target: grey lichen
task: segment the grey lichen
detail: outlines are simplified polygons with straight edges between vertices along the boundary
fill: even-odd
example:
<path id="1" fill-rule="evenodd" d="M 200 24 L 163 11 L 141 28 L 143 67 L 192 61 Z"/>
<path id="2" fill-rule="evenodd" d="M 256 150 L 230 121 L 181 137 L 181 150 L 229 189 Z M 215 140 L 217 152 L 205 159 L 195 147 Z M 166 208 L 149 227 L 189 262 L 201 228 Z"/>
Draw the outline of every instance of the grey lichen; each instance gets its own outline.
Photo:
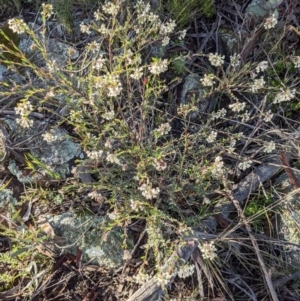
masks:
<path id="1" fill-rule="evenodd" d="M 66 240 L 65 244 L 60 246 L 60 252 L 69 252 L 75 255 L 77 246 L 83 253 L 83 260 L 96 264 L 102 265 L 111 268 L 117 267 L 121 265 L 123 258 L 124 252 L 122 247 L 124 240 L 122 229 L 113 229 L 106 233 L 104 229 L 106 222 L 105 218 L 90 216 L 78 216 L 74 213 L 66 213 L 56 216 L 46 217 L 48 221 L 54 229 L 56 235 L 64 237 Z M 129 237 L 126 243 L 132 248 L 133 243 Z"/>

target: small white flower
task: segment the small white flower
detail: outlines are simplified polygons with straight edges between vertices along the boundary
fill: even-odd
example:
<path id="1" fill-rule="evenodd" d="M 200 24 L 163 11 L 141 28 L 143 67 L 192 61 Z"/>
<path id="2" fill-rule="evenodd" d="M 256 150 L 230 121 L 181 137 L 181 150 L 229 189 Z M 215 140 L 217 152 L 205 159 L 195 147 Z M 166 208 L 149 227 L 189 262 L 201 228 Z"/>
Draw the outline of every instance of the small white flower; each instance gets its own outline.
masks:
<path id="1" fill-rule="evenodd" d="M 269 153 L 273 152 L 276 148 L 276 146 L 274 142 L 272 141 L 268 142 L 265 142 L 264 147 L 264 152 Z"/>
<path id="2" fill-rule="evenodd" d="M 238 168 L 244 171 L 250 167 L 251 167 L 252 162 L 251 160 L 247 160 L 242 162 L 241 162 L 238 164 Z"/>
<path id="3" fill-rule="evenodd" d="M 119 5 L 115 5 L 114 3 L 110 2 L 106 2 L 102 7 L 104 13 L 109 14 L 107 15 L 111 15 L 113 16 L 117 14 L 119 9 Z M 119 2 L 118 4 L 120 4 Z"/>
<path id="4" fill-rule="evenodd" d="M 273 14 L 267 18 L 264 23 L 264 25 L 265 29 L 269 29 L 274 28 L 278 21 L 277 20 L 275 16 L 275 14 Z"/>
<path id="5" fill-rule="evenodd" d="M 8 20 L 8 24 L 10 29 L 14 32 L 18 34 L 21 34 L 27 31 L 25 30 L 28 30 L 28 28 L 27 24 L 21 19 L 19 19 L 15 18 L 17 19 L 12 19 Z"/>
<path id="6" fill-rule="evenodd" d="M 148 179 L 147 178 L 147 182 L 141 185 L 142 186 L 138 188 L 141 192 L 144 197 L 149 200 L 155 198 L 157 198 L 160 192 L 160 190 L 157 186 L 157 188 L 153 188 L 151 183 L 150 183 Z"/>
<path id="7" fill-rule="evenodd" d="M 94 11 L 94 17 L 96 21 L 98 21 L 102 19 L 102 15 L 98 9 L 95 13 Z"/>
<path id="8" fill-rule="evenodd" d="M 54 135 L 50 132 L 45 132 L 47 133 L 42 134 L 43 140 L 49 143 L 56 141 L 58 138 L 58 137 Z"/>
<path id="9" fill-rule="evenodd" d="M 97 70 L 101 70 L 103 67 L 106 60 L 107 59 L 103 58 L 103 55 L 98 55 L 100 56 L 96 59 L 95 63 L 92 68 Z"/>
<path id="10" fill-rule="evenodd" d="M 116 211 L 114 211 L 110 213 L 107 213 L 107 217 L 108 216 L 110 220 L 116 220 L 120 218 L 120 214 Z"/>
<path id="11" fill-rule="evenodd" d="M 130 206 L 133 211 L 139 211 L 141 209 L 141 205 L 140 202 L 136 201 L 132 199 L 130 201 Z"/>
<path id="12" fill-rule="evenodd" d="M 104 77 L 103 81 L 106 85 L 108 92 L 107 96 L 108 95 L 110 97 L 116 97 L 120 95 L 122 91 L 122 85 L 119 79 L 119 76 L 110 74 L 109 74 Z"/>
<path id="13" fill-rule="evenodd" d="M 212 120 L 218 119 L 224 117 L 225 117 L 227 112 L 225 108 L 222 108 L 222 109 L 216 112 L 213 112 L 212 115 Z"/>
<path id="14" fill-rule="evenodd" d="M 216 131 L 212 131 L 206 139 L 207 142 L 210 143 L 215 142 L 217 136 L 217 132 Z"/>
<path id="15" fill-rule="evenodd" d="M 23 116 L 27 116 L 33 111 L 33 107 L 28 101 L 25 101 L 18 103 L 16 108 L 15 109 L 16 114 Z"/>
<path id="16" fill-rule="evenodd" d="M 33 124 L 33 120 L 30 119 L 26 116 L 21 116 L 21 117 L 16 119 L 16 123 L 20 125 L 20 126 L 24 128 L 28 128 L 32 126 Z"/>
<path id="17" fill-rule="evenodd" d="M 179 32 L 179 38 L 178 36 L 179 40 L 183 40 L 185 38 L 187 31 L 188 30 L 183 30 Z"/>
<path id="18" fill-rule="evenodd" d="M 263 77 L 259 78 L 261 79 L 255 79 L 251 87 L 251 89 L 252 93 L 256 93 L 259 90 L 264 88 L 266 83 Z"/>
<path id="19" fill-rule="evenodd" d="M 161 24 L 160 29 L 160 34 L 163 36 L 167 36 L 167 35 L 172 33 L 174 30 L 176 26 L 176 24 L 174 20 L 170 20 L 170 21 L 164 24 Z"/>
<path id="20" fill-rule="evenodd" d="M 95 41 L 92 42 L 87 45 L 87 49 L 93 53 L 95 53 L 99 52 L 100 46 L 100 44 Z"/>
<path id="21" fill-rule="evenodd" d="M 300 56 L 292 56 L 292 59 L 291 59 L 296 68 L 300 68 Z"/>
<path id="22" fill-rule="evenodd" d="M 111 163 L 116 163 L 114 164 L 122 165 L 119 159 L 113 154 L 108 153 L 106 157 L 106 160 Z"/>
<path id="23" fill-rule="evenodd" d="M 241 56 L 242 55 L 238 54 L 235 53 L 234 55 L 230 56 L 230 65 L 234 68 L 239 66 L 241 58 Z"/>
<path id="24" fill-rule="evenodd" d="M 203 203 L 207 205 L 208 205 L 212 202 L 211 201 L 209 198 L 205 197 L 203 199 Z"/>
<path id="25" fill-rule="evenodd" d="M 80 31 L 83 33 L 85 33 L 89 35 L 90 33 L 91 35 L 90 26 L 83 23 L 81 23 L 80 26 Z"/>
<path id="26" fill-rule="evenodd" d="M 164 123 L 160 125 L 158 129 L 155 130 L 158 135 L 161 136 L 167 135 L 171 130 L 171 127 L 169 123 Z"/>
<path id="27" fill-rule="evenodd" d="M 136 80 L 139 80 L 143 75 L 143 68 L 141 67 L 139 68 L 138 68 L 129 76 L 132 78 Z"/>
<path id="28" fill-rule="evenodd" d="M 294 98 L 296 93 L 296 89 L 289 89 L 288 87 L 285 91 L 282 87 L 281 90 L 280 88 L 281 92 L 278 92 L 275 97 L 274 99 L 274 103 L 278 103 L 288 101 Z"/>
<path id="29" fill-rule="evenodd" d="M 170 40 L 171 39 L 167 36 L 165 36 L 162 41 L 162 46 L 167 46 L 169 44 Z"/>
<path id="30" fill-rule="evenodd" d="M 217 250 L 215 246 L 213 241 L 209 243 L 207 243 L 199 244 L 198 248 L 199 248 L 202 254 L 203 259 L 208 260 L 214 260 L 217 256 L 216 252 Z"/>
<path id="31" fill-rule="evenodd" d="M 104 145 L 105 148 L 109 149 L 113 148 L 112 147 L 111 139 L 107 139 Z"/>
<path id="32" fill-rule="evenodd" d="M 265 111 L 264 116 L 265 122 L 270 122 L 272 120 L 273 116 L 272 112 L 270 110 L 266 112 Z"/>
<path id="33" fill-rule="evenodd" d="M 167 163 L 161 159 L 159 159 L 155 158 L 154 160 L 154 164 L 153 164 L 156 170 L 158 171 L 162 171 L 166 169 L 167 167 Z"/>
<path id="34" fill-rule="evenodd" d="M 203 86 L 212 87 L 215 82 L 213 81 L 214 77 L 214 75 L 212 74 L 205 74 L 203 78 L 200 80 Z"/>
<path id="35" fill-rule="evenodd" d="M 256 71 L 257 73 L 265 71 L 268 67 L 268 61 L 263 61 L 259 63 L 258 63 L 256 67 Z"/>
<path id="36" fill-rule="evenodd" d="M 168 60 L 166 59 L 163 60 L 159 59 L 154 61 L 153 61 L 149 67 L 148 68 L 151 74 L 158 75 L 168 70 Z"/>
<path id="37" fill-rule="evenodd" d="M 246 103 L 244 103 L 236 102 L 236 103 L 229 105 L 229 107 L 233 112 L 237 112 L 238 113 L 244 110 L 244 109 L 246 105 Z"/>
<path id="38" fill-rule="evenodd" d="M 101 150 L 97 150 L 99 151 L 86 151 L 87 157 L 93 160 L 98 160 L 102 157 L 103 153 L 103 151 Z"/>
<path id="39" fill-rule="evenodd" d="M 111 30 L 107 27 L 106 28 L 105 24 L 102 23 L 100 27 L 99 29 L 98 27 L 99 32 L 103 35 L 109 35 Z"/>
<path id="40" fill-rule="evenodd" d="M 178 277 L 181 278 L 186 278 L 192 275 L 193 275 L 195 268 L 195 266 L 193 265 L 187 265 L 180 267 L 179 271 L 177 273 Z"/>
<path id="41" fill-rule="evenodd" d="M 114 111 L 110 111 L 108 112 L 104 112 L 106 113 L 102 114 L 102 118 L 107 119 L 105 120 L 110 120 L 114 119 L 115 115 Z"/>
<path id="42" fill-rule="evenodd" d="M 46 19 L 50 17 L 53 13 L 53 8 L 52 4 L 50 4 L 42 3 L 42 10 L 41 15 L 45 17 Z"/>
<path id="43" fill-rule="evenodd" d="M 240 116 L 242 117 L 241 121 L 244 122 L 248 121 L 250 118 L 250 113 L 248 111 L 248 110 Z"/>
<path id="44" fill-rule="evenodd" d="M 133 276 L 133 281 L 134 281 L 139 284 L 143 284 L 147 282 L 151 279 L 151 276 L 149 274 L 145 274 L 140 271 L 137 275 Z"/>
<path id="45" fill-rule="evenodd" d="M 213 167 L 211 171 L 213 177 L 218 178 L 224 174 L 224 162 L 223 162 L 221 157 L 219 156 L 218 155 L 215 159 L 215 161 L 213 165 Z"/>
<path id="46" fill-rule="evenodd" d="M 217 53 L 215 54 L 210 53 L 209 56 L 209 60 L 212 65 L 216 67 L 222 66 L 224 64 L 224 60 L 225 56 L 224 55 L 222 56 L 218 55 Z"/>

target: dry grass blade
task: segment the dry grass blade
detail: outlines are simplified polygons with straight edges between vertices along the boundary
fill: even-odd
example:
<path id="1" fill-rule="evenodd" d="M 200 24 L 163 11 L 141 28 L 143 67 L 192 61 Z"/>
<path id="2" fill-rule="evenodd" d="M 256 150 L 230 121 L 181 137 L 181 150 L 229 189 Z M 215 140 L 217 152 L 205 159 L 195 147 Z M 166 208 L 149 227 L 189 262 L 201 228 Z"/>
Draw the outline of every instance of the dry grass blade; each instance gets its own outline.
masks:
<path id="1" fill-rule="evenodd" d="M 295 190 L 299 189 L 300 187 L 300 183 L 295 174 L 289 163 L 289 161 L 286 152 L 281 152 L 280 155 L 280 160 L 285 171 L 288 176 L 290 182 L 293 186 Z M 299 191 L 298 193 L 300 193 Z"/>
<path id="2" fill-rule="evenodd" d="M 240 217 L 242 222 L 244 223 L 253 246 L 259 263 L 265 279 L 267 285 L 273 301 L 279 301 L 278 297 L 274 288 L 274 286 L 271 279 L 271 275 L 269 271 L 268 272 L 257 243 L 256 239 L 252 233 L 252 232 L 251 228 L 241 207 L 238 200 L 236 200 L 232 194 L 232 193 L 228 186 L 227 182 L 225 178 L 223 178 L 223 184 L 227 192 L 227 195 L 232 202 L 236 209 Z"/>

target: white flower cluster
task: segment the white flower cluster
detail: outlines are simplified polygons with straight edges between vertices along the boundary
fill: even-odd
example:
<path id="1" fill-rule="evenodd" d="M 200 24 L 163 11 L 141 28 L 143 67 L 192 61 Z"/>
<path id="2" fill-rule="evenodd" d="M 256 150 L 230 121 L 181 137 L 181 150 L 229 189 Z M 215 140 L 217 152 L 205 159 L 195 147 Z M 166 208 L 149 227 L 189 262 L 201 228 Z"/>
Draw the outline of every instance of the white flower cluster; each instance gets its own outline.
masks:
<path id="1" fill-rule="evenodd" d="M 238 113 L 243 110 L 244 110 L 244 109 L 246 105 L 246 103 L 244 103 L 236 102 L 236 103 L 229 105 L 229 107 L 233 112 L 237 112 Z"/>
<path id="2" fill-rule="evenodd" d="M 179 40 L 183 40 L 185 38 L 187 31 L 188 30 L 183 30 L 179 32 L 179 38 L 178 36 Z"/>
<path id="3" fill-rule="evenodd" d="M 41 15 L 47 19 L 53 14 L 53 8 L 52 4 L 50 4 L 42 3 L 42 10 Z"/>
<path id="4" fill-rule="evenodd" d="M 246 160 L 244 161 L 239 163 L 238 166 L 239 169 L 244 171 L 250 167 L 251 167 L 252 161 L 250 160 Z"/>
<path id="5" fill-rule="evenodd" d="M 92 53 L 96 53 L 99 52 L 100 46 L 100 44 L 95 41 L 93 41 L 86 46 L 88 50 Z"/>
<path id="6" fill-rule="evenodd" d="M 118 220 L 120 218 L 120 214 L 115 210 L 113 212 L 107 213 L 107 217 L 108 216 L 110 220 Z"/>
<path id="7" fill-rule="evenodd" d="M 225 56 L 224 55 L 222 56 L 216 53 L 217 54 L 214 54 L 210 53 L 209 56 L 209 60 L 211 64 L 212 65 L 216 67 L 222 66 L 224 64 L 224 60 Z"/>
<path id="8" fill-rule="evenodd" d="M 241 55 L 239 54 L 234 53 L 234 55 L 231 55 L 230 58 L 230 65 L 234 68 L 238 67 L 240 65 Z"/>
<path id="9" fill-rule="evenodd" d="M 259 63 L 258 63 L 256 67 L 256 71 L 257 73 L 265 71 L 268 67 L 268 63 L 267 61 L 263 61 Z"/>
<path id="10" fill-rule="evenodd" d="M 82 22 L 80 25 L 80 29 L 81 33 L 85 33 L 89 35 L 90 33 L 91 35 L 90 26 L 91 25 L 87 25 Z"/>
<path id="11" fill-rule="evenodd" d="M 273 14 L 267 18 L 264 23 L 264 25 L 265 29 L 269 29 L 274 28 L 277 23 L 278 22 L 276 16 L 275 18 L 275 14 Z"/>
<path id="12" fill-rule="evenodd" d="M 213 112 L 212 114 L 212 118 L 211 116 L 212 120 L 213 120 L 225 117 L 227 112 L 225 108 L 222 108 L 222 109 L 216 112 Z"/>
<path id="13" fill-rule="evenodd" d="M 104 64 L 106 61 L 107 60 L 103 57 L 102 53 L 96 60 L 92 68 L 96 70 L 101 70 L 103 68 Z"/>
<path id="14" fill-rule="evenodd" d="M 132 74 L 131 73 L 130 77 L 136 80 L 139 80 L 143 75 L 143 67 L 138 67 L 140 68 L 136 68 Z"/>
<path id="15" fill-rule="evenodd" d="M 160 27 L 160 32 L 158 33 L 163 36 L 162 45 L 163 46 L 165 46 L 169 44 L 170 39 L 168 35 L 172 33 L 174 30 L 176 26 L 176 25 L 175 21 L 171 20 L 166 23 L 162 23 Z"/>
<path id="16" fill-rule="evenodd" d="M 278 92 L 275 97 L 274 99 L 274 103 L 278 103 L 288 101 L 294 98 L 296 93 L 296 89 L 289 89 L 288 87 L 285 91 L 282 87 L 281 90 L 280 88 L 281 92 Z"/>
<path id="17" fill-rule="evenodd" d="M 47 133 L 42 134 L 43 140 L 49 143 L 56 141 L 58 138 L 58 137 L 54 135 L 50 132 L 45 132 Z"/>
<path id="18" fill-rule="evenodd" d="M 217 256 L 216 252 L 217 250 L 215 246 L 213 241 L 209 242 L 211 243 L 207 243 L 199 244 L 198 248 L 199 248 L 202 254 L 203 259 L 208 260 L 214 260 Z"/>
<path id="19" fill-rule="evenodd" d="M 21 34 L 27 31 L 28 30 L 28 26 L 27 25 L 22 19 L 19 19 L 15 18 L 17 19 L 12 19 L 8 20 L 8 24 L 10 29 L 14 32 L 18 34 Z"/>
<path id="20" fill-rule="evenodd" d="M 193 265 L 187 265 L 180 267 L 180 268 L 177 273 L 178 277 L 181 278 L 186 278 L 192 275 L 193 275 L 195 268 L 195 266 Z"/>
<path id="21" fill-rule="evenodd" d="M 212 85 L 216 82 L 213 81 L 214 77 L 214 75 L 212 74 L 205 74 L 203 78 L 200 80 L 203 86 L 209 87 L 214 86 Z"/>
<path id="22" fill-rule="evenodd" d="M 263 77 L 259 78 L 261 79 L 255 79 L 251 87 L 251 92 L 254 93 L 255 93 L 259 90 L 264 88 L 266 83 Z"/>
<path id="23" fill-rule="evenodd" d="M 292 56 L 292 61 L 296 68 L 300 68 L 300 56 Z"/>
<path id="24" fill-rule="evenodd" d="M 151 74 L 152 73 L 154 75 L 158 75 L 168 70 L 168 61 L 167 59 L 161 60 L 162 59 L 158 59 L 153 62 L 152 62 L 148 68 Z"/>
<path id="25" fill-rule="evenodd" d="M 119 96 L 122 90 L 122 85 L 119 79 L 119 76 L 110 74 L 109 73 L 106 77 L 106 83 L 108 91 L 108 96 L 111 97 L 115 97 Z"/>
<path id="26" fill-rule="evenodd" d="M 98 28 L 98 30 L 102 35 L 106 36 L 110 34 L 111 31 L 112 30 L 107 27 L 106 26 L 103 22 L 100 26 L 100 28 Z"/>
<path id="27" fill-rule="evenodd" d="M 224 173 L 224 162 L 223 162 L 221 157 L 219 156 L 218 156 L 215 158 L 215 162 L 214 162 L 212 170 L 211 169 L 212 176 L 217 177 L 219 177 L 223 175 Z"/>
<path id="28" fill-rule="evenodd" d="M 174 273 L 158 273 L 155 277 L 157 282 L 162 286 L 164 287 L 168 285 L 171 279 L 171 278 L 175 276 Z"/>
<path id="29" fill-rule="evenodd" d="M 139 202 L 135 200 L 131 199 L 130 202 L 130 206 L 132 210 L 137 212 L 137 211 L 141 210 L 142 207 L 140 202 Z"/>
<path id="30" fill-rule="evenodd" d="M 264 152 L 269 153 L 273 152 L 276 148 L 276 146 L 274 142 L 275 141 L 271 141 L 269 142 L 265 142 L 264 145 Z"/>
<path id="31" fill-rule="evenodd" d="M 16 114 L 20 115 L 20 118 L 17 118 L 16 121 L 20 126 L 24 128 L 28 128 L 33 125 L 33 120 L 31 120 L 28 118 L 29 114 L 33 111 L 33 107 L 28 101 L 24 101 L 20 103 L 19 103 L 15 109 Z"/>
<path id="32" fill-rule="evenodd" d="M 87 157 L 93 160 L 98 160 L 102 157 L 103 153 L 103 150 L 99 150 L 97 151 L 86 151 L 86 153 Z"/>
<path id="33" fill-rule="evenodd" d="M 118 157 L 113 154 L 109 153 L 108 153 L 106 157 L 106 160 L 111 163 L 116 163 L 114 164 L 122 165 L 121 162 Z"/>
<path id="34" fill-rule="evenodd" d="M 167 163 L 161 159 L 154 158 L 154 160 L 153 164 L 156 170 L 158 171 L 162 171 L 166 169 L 167 167 Z"/>
<path id="35" fill-rule="evenodd" d="M 273 116 L 272 112 L 270 110 L 266 112 L 265 111 L 264 116 L 265 122 L 270 122 L 272 120 Z"/>
<path id="36" fill-rule="evenodd" d="M 137 283 L 142 285 L 143 284 L 147 282 L 151 279 L 151 276 L 149 274 L 145 274 L 140 271 L 137 275 L 133 276 L 133 281 L 135 281 Z"/>
<path id="37" fill-rule="evenodd" d="M 153 188 L 152 184 L 150 182 L 148 178 L 146 182 L 147 183 L 142 184 L 141 187 L 138 188 L 141 192 L 144 197 L 149 200 L 156 198 L 157 198 L 160 192 L 160 190 L 157 186 L 157 188 Z"/>
<path id="38" fill-rule="evenodd" d="M 206 139 L 207 142 L 210 143 L 215 142 L 217 136 L 217 132 L 215 131 L 211 131 L 209 135 Z"/>
<path id="39" fill-rule="evenodd" d="M 180 104 L 180 105 L 177 110 L 178 115 L 181 115 L 185 117 L 190 113 L 193 112 L 197 112 L 199 111 L 198 107 L 191 103 L 187 103 L 189 104 Z"/>
<path id="40" fill-rule="evenodd" d="M 98 202 L 103 200 L 103 198 L 102 194 L 98 192 L 95 190 L 92 191 L 88 193 L 88 197 L 89 197 L 94 200 L 98 201 Z"/>
<path id="41" fill-rule="evenodd" d="M 159 137 L 167 135 L 171 130 L 171 127 L 169 123 L 164 123 L 160 125 L 159 128 L 158 127 L 155 131 L 156 133 Z"/>
<path id="42" fill-rule="evenodd" d="M 115 16 L 118 12 L 120 5 L 121 4 L 120 1 L 116 4 L 115 4 L 112 2 L 106 2 L 102 7 L 103 12 L 107 14 L 108 15 Z"/>
<path id="43" fill-rule="evenodd" d="M 110 120 L 114 119 L 115 115 L 115 112 L 113 111 L 108 111 L 102 114 L 102 118 L 104 118 L 106 120 Z"/>

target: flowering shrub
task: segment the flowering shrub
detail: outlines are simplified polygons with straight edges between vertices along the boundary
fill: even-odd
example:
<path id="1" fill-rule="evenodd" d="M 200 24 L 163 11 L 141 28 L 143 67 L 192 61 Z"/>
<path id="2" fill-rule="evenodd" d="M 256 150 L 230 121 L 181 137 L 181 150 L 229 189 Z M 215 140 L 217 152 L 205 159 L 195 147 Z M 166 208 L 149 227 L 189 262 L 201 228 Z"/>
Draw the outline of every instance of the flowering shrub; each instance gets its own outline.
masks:
<path id="1" fill-rule="evenodd" d="M 276 108 L 282 104 L 297 99 L 296 82 L 287 75 L 283 81 L 273 74 L 276 84 L 270 84 L 273 79 L 269 74 L 274 68 L 270 61 L 274 53 L 270 50 L 267 56 L 256 62 L 243 62 L 240 54 L 234 53 L 227 58 L 217 53 L 195 53 L 193 57 L 206 62 L 198 85 L 203 93 L 186 102 L 176 103 L 169 92 L 173 77 L 170 67 L 171 63 L 183 57 L 170 58 L 165 51 L 167 46 L 184 38 L 186 30 L 178 30 L 173 20 L 161 21 L 159 17 L 151 11 L 149 4 L 138 1 L 132 10 L 128 9 L 125 20 L 121 13 L 124 0 L 106 3 L 96 11 L 90 23 L 80 23 L 80 31 L 88 39 L 90 35 L 94 41 L 88 42 L 76 62 L 69 56 L 67 66 L 61 66 L 49 59 L 43 44 L 32 29 L 21 20 L 9 20 L 9 26 L 16 34 L 27 33 L 34 41 L 44 58 L 45 66 L 39 68 L 20 53 L 24 63 L 43 83 L 39 89 L 30 85 L 23 87 L 17 84 L 12 88 L 1 90 L 0 94 L 14 93 L 19 96 L 15 110 L 17 126 L 28 129 L 33 125 L 33 111 L 39 111 L 59 115 L 58 125 L 67 126 L 74 138 L 80 143 L 85 156 L 75 161 L 73 188 L 85 190 L 90 201 L 95 200 L 106 205 L 109 227 L 127 225 L 132 222 L 144 222 L 147 241 L 144 245 L 146 259 L 153 259 L 156 278 L 161 285 L 167 285 L 172 277 L 184 278 L 194 274 L 194 265 L 186 265 L 168 274 L 162 270 L 163 263 L 198 222 L 211 214 L 213 205 L 224 197 L 222 193 L 224 178 L 230 182 L 249 170 L 259 161 L 255 156 L 274 153 L 279 146 L 265 132 L 276 114 Z M 199 243 L 199 250 L 205 262 L 215 263 L 220 248 L 217 241 Z M 77 176 L 75 168 L 83 168 L 85 172 L 91 174 L 95 182 L 83 184 Z M 265 20 L 263 26 L 267 32 L 276 26 L 278 20 L 272 15 Z M 52 10 L 50 5 L 43 5 L 42 17 L 44 29 Z M 56 140 L 53 129 L 45 129 L 42 138 L 49 143 Z M 255 124 L 260 122 L 262 137 L 249 138 L 249 129 L 255 134 Z M 136 282 L 143 283 L 149 279 L 142 268 L 135 278 Z M 289 56 L 289 64 L 296 68 L 300 65 L 299 56 Z M 257 149 L 253 154 L 246 151 L 250 141 Z M 201 105 L 206 99 L 210 100 L 206 111 L 201 110 Z M 68 108 L 62 115 L 61 106 Z M 68 183 L 60 189 L 67 189 Z M 185 59 L 191 59 L 190 53 Z M 257 104 L 258 97 L 262 103 Z M 197 118 L 190 118 L 191 114 Z"/>

